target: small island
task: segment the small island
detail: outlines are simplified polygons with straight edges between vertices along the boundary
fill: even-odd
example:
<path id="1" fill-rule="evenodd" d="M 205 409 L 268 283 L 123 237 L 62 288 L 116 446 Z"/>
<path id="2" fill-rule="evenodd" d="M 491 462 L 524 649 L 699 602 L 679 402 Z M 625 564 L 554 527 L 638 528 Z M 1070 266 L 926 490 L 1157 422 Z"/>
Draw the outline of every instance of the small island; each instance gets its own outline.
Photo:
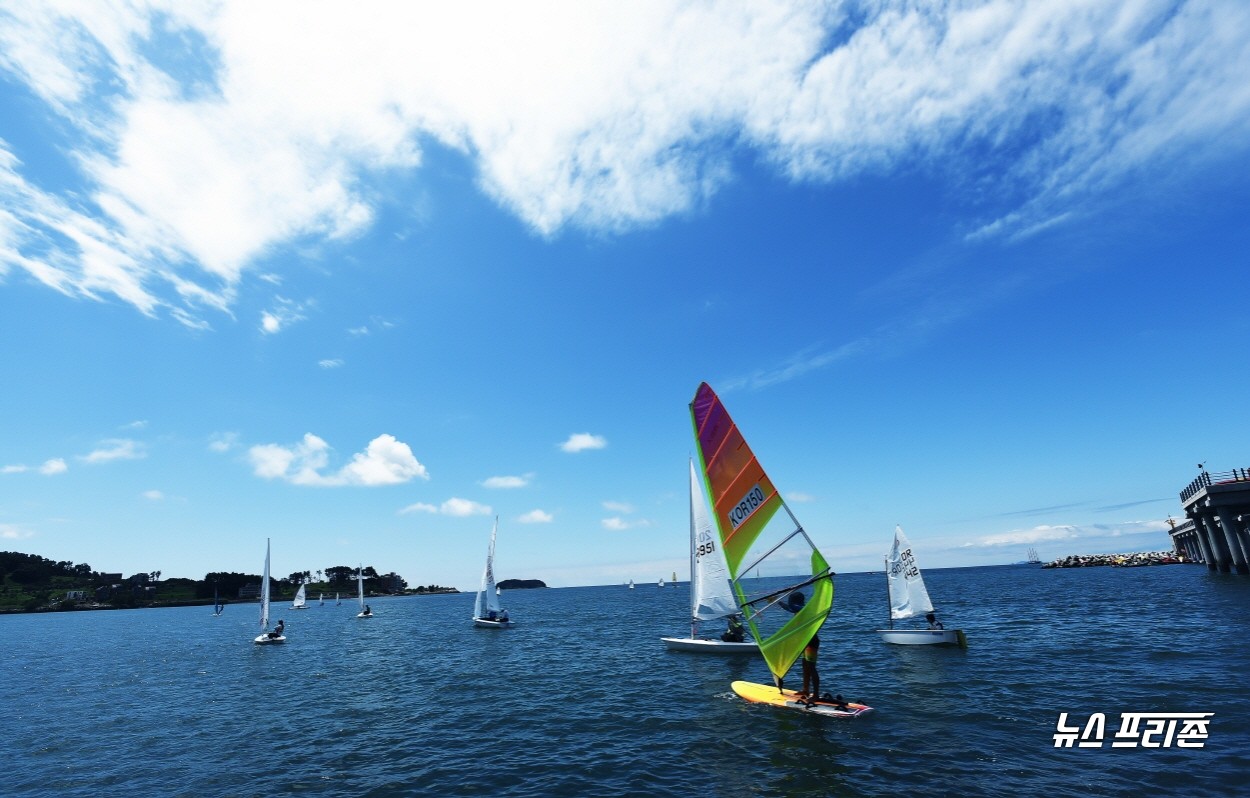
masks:
<path id="1" fill-rule="evenodd" d="M 542 580 L 532 579 L 525 580 L 515 579 L 508 579 L 497 583 L 500 590 L 530 589 L 535 588 L 546 588 L 547 586 Z"/>

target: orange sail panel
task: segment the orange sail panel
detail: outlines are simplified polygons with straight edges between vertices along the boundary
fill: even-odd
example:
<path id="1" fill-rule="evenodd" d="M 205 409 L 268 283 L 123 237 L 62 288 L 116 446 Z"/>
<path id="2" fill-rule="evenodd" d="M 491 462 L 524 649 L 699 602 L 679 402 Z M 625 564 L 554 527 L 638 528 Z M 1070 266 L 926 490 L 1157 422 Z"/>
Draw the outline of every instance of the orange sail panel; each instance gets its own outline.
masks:
<path id="1" fill-rule="evenodd" d="M 702 383 L 691 405 L 692 418 L 717 525 L 731 575 L 738 578 L 745 554 L 783 502 L 780 496 L 716 394 L 707 383 Z"/>

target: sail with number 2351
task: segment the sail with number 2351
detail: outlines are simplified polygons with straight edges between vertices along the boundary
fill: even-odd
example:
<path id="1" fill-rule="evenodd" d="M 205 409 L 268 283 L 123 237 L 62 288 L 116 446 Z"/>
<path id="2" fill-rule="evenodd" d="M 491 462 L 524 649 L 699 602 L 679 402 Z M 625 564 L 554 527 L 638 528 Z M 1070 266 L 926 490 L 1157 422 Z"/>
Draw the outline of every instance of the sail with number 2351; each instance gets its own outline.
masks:
<path id="1" fill-rule="evenodd" d="M 700 384 L 690 408 L 704 476 L 736 598 L 779 689 L 783 678 L 824 623 L 832 606 L 834 592 L 832 571 L 761 466 L 719 398 L 707 383 Z M 779 589 L 775 580 L 769 579 L 770 590 L 758 587 L 760 573 L 765 577 L 786 577 Z M 753 571 L 757 575 L 752 585 L 745 584 Z M 800 596 L 805 588 L 810 588 L 810 598 Z"/>

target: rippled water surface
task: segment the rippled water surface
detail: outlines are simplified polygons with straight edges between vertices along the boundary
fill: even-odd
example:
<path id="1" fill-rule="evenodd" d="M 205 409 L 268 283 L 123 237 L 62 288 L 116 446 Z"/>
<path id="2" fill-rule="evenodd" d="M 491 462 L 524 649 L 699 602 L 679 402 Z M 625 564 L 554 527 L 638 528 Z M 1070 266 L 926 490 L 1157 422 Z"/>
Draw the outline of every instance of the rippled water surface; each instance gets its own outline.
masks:
<path id="1" fill-rule="evenodd" d="M 453 795 L 546 796 L 696 795 L 701 796 L 876 795 L 1243 795 L 1250 766 L 1250 704 L 1242 684 L 1250 665 L 1250 578 L 1210 574 L 1199 566 L 1051 570 L 1005 567 L 926 571 L 926 581 L 948 625 L 967 631 L 967 650 L 887 646 L 874 633 L 886 616 L 883 575 L 838 575 L 833 614 L 821 635 L 822 686 L 876 707 L 875 714 L 849 722 L 745 704 L 728 689 L 732 679 L 770 680 L 759 657 L 722 658 L 666 651 L 658 637 L 684 633 L 688 587 L 621 586 L 515 591 L 504 595 L 517 628 L 502 631 L 471 628 L 472 594 L 372 600 L 375 619 L 357 620 L 353 604 L 280 611 L 290 641 L 284 646 L 254 646 L 255 604 L 230 605 L 218 619 L 206 607 L 0 616 L 0 795 L 353 796 Z M 1205 748 L 1110 749 L 1109 739 L 1120 712 L 1215 712 Z M 1059 712 L 1108 715 L 1108 744 L 1100 749 L 1056 749 L 1052 741 Z"/>

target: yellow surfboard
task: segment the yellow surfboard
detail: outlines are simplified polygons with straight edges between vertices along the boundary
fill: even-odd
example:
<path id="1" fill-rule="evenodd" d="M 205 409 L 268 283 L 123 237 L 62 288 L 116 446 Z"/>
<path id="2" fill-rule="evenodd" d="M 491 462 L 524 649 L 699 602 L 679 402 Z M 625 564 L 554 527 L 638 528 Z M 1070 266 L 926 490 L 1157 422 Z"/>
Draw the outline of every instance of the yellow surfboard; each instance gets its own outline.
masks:
<path id="1" fill-rule="evenodd" d="M 765 704 L 825 716 L 852 718 L 871 712 L 872 708 L 863 704 L 851 702 L 840 703 L 820 700 L 809 703 L 801 699 L 795 691 L 787 689 L 779 691 L 775 686 L 742 681 L 734 681 L 731 686 L 736 694 L 749 702 Z"/>

